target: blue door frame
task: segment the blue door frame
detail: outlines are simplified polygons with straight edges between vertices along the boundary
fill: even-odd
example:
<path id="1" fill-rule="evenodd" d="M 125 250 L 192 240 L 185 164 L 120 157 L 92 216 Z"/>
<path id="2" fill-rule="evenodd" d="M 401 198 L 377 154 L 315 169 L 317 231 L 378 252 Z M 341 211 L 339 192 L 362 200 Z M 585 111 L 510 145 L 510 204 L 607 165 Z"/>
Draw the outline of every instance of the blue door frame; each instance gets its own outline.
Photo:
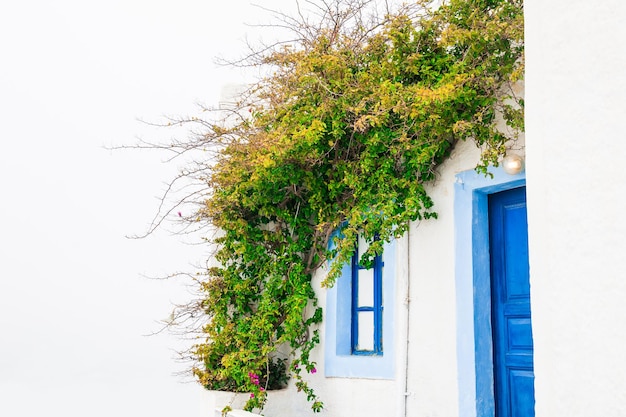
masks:
<path id="1" fill-rule="evenodd" d="M 526 174 L 508 175 L 500 168 L 490 168 L 493 177 L 487 177 L 472 170 L 459 173 L 456 177 L 454 209 L 455 215 L 455 264 L 457 307 L 457 351 L 459 402 L 459 417 L 494 417 L 496 413 L 496 403 L 494 391 L 492 320 L 489 242 L 489 214 L 488 205 L 489 195 L 524 186 Z"/>

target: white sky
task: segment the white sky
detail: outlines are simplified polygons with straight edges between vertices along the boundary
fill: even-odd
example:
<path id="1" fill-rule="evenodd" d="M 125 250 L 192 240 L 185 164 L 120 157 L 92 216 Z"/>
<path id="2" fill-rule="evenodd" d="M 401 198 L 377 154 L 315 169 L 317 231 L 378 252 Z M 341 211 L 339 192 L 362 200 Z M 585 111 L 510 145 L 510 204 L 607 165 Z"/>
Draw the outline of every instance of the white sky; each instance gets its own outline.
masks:
<path id="1" fill-rule="evenodd" d="M 241 73 L 214 65 L 215 56 L 243 51 L 244 33 L 251 31 L 242 23 L 263 21 L 263 14 L 246 0 L 211 1 L 207 0 L 119 0 L 97 1 L 71 0 L 20 0 L 0 4 L 0 331 L 0 416 L 152 416 L 208 416 L 201 387 L 184 383 L 172 373 L 182 369 L 171 350 L 181 344 L 173 335 L 143 336 L 158 328 L 156 321 L 169 315 L 171 302 L 186 300 L 187 293 L 178 283 L 146 280 L 141 274 L 158 275 L 180 269 L 201 259 L 201 248 L 188 246 L 165 232 L 144 240 L 128 240 L 124 236 L 143 232 L 155 211 L 164 182 L 175 172 L 156 153 L 127 151 L 109 152 L 102 147 L 135 143 L 137 137 L 166 137 L 170 132 L 154 131 L 136 119 L 156 120 L 164 114 L 181 115 L 195 112 L 195 103 L 216 104 L 223 84 L 241 81 Z M 263 5 L 293 3 L 286 0 L 263 0 Z"/>

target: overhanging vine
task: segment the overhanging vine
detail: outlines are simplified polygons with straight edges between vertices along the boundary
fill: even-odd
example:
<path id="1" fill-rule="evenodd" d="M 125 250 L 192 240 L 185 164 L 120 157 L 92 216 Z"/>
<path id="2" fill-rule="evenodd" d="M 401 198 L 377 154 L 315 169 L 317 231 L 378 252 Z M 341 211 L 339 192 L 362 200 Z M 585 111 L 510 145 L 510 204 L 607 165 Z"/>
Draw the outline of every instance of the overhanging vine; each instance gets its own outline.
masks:
<path id="1" fill-rule="evenodd" d="M 208 191 L 194 201 L 200 204 L 191 221 L 208 224 L 222 232 L 215 240 L 217 266 L 208 269 L 199 282 L 204 295 L 200 307 L 207 321 L 203 328 L 205 337 L 191 350 L 197 362 L 193 372 L 204 387 L 251 392 L 246 409 L 262 408 L 268 389 L 282 386 L 290 372 L 298 389 L 304 392 L 315 411 L 322 410 L 323 404 L 306 382 L 306 374 L 317 371 L 309 354 L 319 342 L 317 326 L 323 316 L 310 280 L 320 265 L 334 258 L 323 285 L 331 286 L 341 270 L 341 265 L 352 257 L 358 233 L 372 243 L 363 260 L 365 264 L 381 251 L 382 244 L 406 232 L 412 220 L 437 217 L 425 185 L 434 179 L 438 165 L 444 161 L 458 141 L 473 140 L 483 151 L 477 169 L 484 172 L 505 154 L 505 144 L 523 130 L 523 102 L 510 87 L 523 76 L 523 0 L 449 0 L 434 11 L 421 3 L 398 8 L 377 19 L 367 15 L 368 1 L 312 1 L 319 19 L 313 22 L 280 16 L 298 38 L 251 55 L 246 63 L 271 68 L 271 74 L 252 87 L 233 111 L 241 116 L 224 125 L 205 123 L 201 136 L 183 146 L 196 149 L 217 148 L 217 154 L 197 164 Z M 327 249 L 331 233 L 341 227 L 342 235 L 331 252 Z M 500 115 L 509 127 L 505 131 L 495 128 Z M 290 347 L 289 357 L 280 357 L 279 347 Z"/>

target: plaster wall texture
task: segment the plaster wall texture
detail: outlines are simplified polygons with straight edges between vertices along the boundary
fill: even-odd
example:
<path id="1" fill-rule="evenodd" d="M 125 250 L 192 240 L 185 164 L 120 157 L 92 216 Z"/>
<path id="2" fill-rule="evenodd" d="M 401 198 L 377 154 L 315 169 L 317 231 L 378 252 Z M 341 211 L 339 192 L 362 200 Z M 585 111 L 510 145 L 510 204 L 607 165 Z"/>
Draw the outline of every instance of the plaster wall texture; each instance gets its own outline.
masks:
<path id="1" fill-rule="evenodd" d="M 315 375 L 309 376 L 308 380 L 310 385 L 322 399 L 325 408 L 319 413 L 313 412 L 303 393 L 297 392 L 292 383 L 284 390 L 269 392 L 267 404 L 261 413 L 266 417 L 347 416 L 395 416 L 397 409 L 397 385 L 395 381 L 385 380 L 342 378 L 326 378 L 319 372 Z"/>
<path id="2" fill-rule="evenodd" d="M 438 179 L 428 190 L 433 199 L 438 218 L 417 223 L 411 228 L 409 238 L 410 303 L 409 364 L 407 415 L 416 416 L 458 416 L 457 346 L 454 233 L 454 176 L 459 172 L 474 168 L 479 158 L 479 151 L 473 143 L 459 143 L 448 161 L 440 168 Z"/>
<path id="3" fill-rule="evenodd" d="M 626 259 L 624 255 L 626 230 L 626 202 L 623 196 L 623 159 L 626 154 L 623 120 L 626 109 L 626 55 L 622 53 L 626 15 L 626 3 L 619 0 L 596 2 L 577 0 L 527 0 L 525 4 L 526 22 L 526 148 L 531 292 L 535 354 L 536 415 L 540 417 L 601 415 L 614 416 L 626 414 L 626 356 L 624 352 L 626 312 Z"/>
<path id="4" fill-rule="evenodd" d="M 260 417 L 261 415 L 249 412 L 244 410 L 238 409 L 233 409 L 233 410 L 227 413 L 225 417 Z M 216 415 L 216 417 L 222 417 L 222 413 L 218 414 L 220 415 Z"/>

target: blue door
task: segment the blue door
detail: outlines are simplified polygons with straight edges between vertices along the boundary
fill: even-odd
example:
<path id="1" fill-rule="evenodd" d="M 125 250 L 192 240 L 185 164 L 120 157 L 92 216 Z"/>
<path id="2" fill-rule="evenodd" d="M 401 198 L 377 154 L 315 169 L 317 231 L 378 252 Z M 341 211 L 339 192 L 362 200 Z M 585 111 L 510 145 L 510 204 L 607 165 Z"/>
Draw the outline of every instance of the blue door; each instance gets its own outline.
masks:
<path id="1" fill-rule="evenodd" d="M 526 199 L 525 186 L 508 191 L 493 194 L 489 196 L 489 214 L 492 302 L 492 324 L 494 355 L 494 386 L 496 417 L 534 417 L 534 395 L 533 344 L 531 320 Z"/>

